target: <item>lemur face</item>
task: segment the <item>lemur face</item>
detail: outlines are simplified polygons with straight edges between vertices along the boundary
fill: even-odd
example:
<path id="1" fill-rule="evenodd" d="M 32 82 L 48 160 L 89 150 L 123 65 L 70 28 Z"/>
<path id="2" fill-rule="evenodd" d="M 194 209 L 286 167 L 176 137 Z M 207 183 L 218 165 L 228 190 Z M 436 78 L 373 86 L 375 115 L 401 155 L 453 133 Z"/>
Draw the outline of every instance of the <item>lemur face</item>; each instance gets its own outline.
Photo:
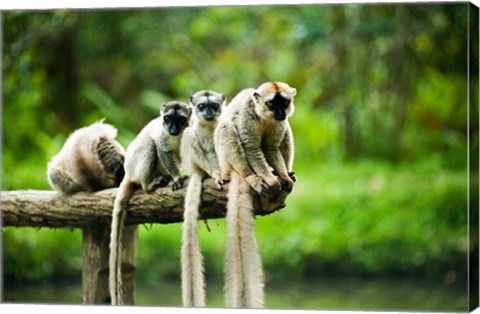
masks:
<path id="1" fill-rule="evenodd" d="M 223 94 L 219 94 L 215 92 L 209 91 L 200 91 L 190 97 L 190 102 L 194 109 L 196 116 L 205 121 L 213 121 L 217 119 L 221 114 L 223 105 L 225 101 L 225 97 Z"/>
<path id="2" fill-rule="evenodd" d="M 272 118 L 277 121 L 283 121 L 293 113 L 294 109 L 293 98 L 296 93 L 296 89 L 291 87 L 284 83 L 280 82 L 268 82 L 263 84 L 253 93 L 257 103 L 256 108 L 258 113 L 262 118 L 267 119 Z"/>
<path id="3" fill-rule="evenodd" d="M 188 126 L 188 122 L 191 114 L 191 110 L 186 103 L 171 101 L 163 105 L 161 109 L 161 115 L 163 118 L 163 125 L 170 135 L 175 136 L 181 134 L 184 129 Z"/>

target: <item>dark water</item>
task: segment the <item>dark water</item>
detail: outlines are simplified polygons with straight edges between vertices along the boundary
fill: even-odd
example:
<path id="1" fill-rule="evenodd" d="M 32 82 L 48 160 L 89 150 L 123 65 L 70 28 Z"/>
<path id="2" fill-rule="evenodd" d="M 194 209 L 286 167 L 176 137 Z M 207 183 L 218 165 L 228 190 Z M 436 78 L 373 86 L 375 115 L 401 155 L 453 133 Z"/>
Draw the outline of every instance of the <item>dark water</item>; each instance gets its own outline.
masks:
<path id="1" fill-rule="evenodd" d="M 266 304 L 267 308 L 286 309 L 348 310 L 383 311 L 437 311 L 442 312 L 457 311 L 467 311 L 467 287 L 462 285 L 450 286 L 427 284 L 421 281 L 401 280 L 361 280 L 329 279 L 309 282 L 289 282 L 278 284 L 269 283 L 266 288 Z M 81 304 L 81 284 L 66 286 L 12 286 L 4 285 L 4 291 L 3 302 L 14 303 L 65 304 Z M 135 299 L 137 305 L 181 307 L 180 287 L 179 282 L 162 282 L 155 286 L 146 286 L 137 284 Z M 209 307 L 223 307 L 222 285 L 220 281 L 207 284 L 207 303 Z"/>

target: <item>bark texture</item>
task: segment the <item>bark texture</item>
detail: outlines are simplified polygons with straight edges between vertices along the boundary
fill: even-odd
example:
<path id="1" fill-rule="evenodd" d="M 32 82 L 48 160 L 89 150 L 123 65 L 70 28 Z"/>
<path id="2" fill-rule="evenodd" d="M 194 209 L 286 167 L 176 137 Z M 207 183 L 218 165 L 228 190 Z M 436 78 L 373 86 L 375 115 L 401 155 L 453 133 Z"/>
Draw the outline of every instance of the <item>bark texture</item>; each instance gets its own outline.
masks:
<path id="1" fill-rule="evenodd" d="M 82 228 L 96 226 L 110 226 L 114 199 L 118 188 L 113 188 L 91 193 L 79 193 L 71 195 L 63 195 L 53 191 L 16 191 L 0 192 L 3 226 L 14 226 L 51 227 L 56 228 L 65 227 L 70 228 L 77 227 Z M 126 225 L 133 225 L 147 223 L 161 223 L 165 224 L 183 221 L 183 203 L 188 181 L 186 181 L 183 189 L 173 192 L 170 186 L 159 188 L 151 193 L 145 193 L 140 189 L 136 191 L 130 202 L 129 208 L 126 219 Z M 203 182 L 201 213 L 201 219 L 225 218 L 227 197 L 228 183 L 221 192 L 214 187 L 213 180 L 209 178 Z M 284 203 L 288 193 L 283 191 L 278 195 L 274 195 L 267 199 L 261 199 L 264 206 L 260 206 L 260 201 L 258 197 L 255 198 L 254 205 L 256 215 L 266 215 L 285 207 Z"/>

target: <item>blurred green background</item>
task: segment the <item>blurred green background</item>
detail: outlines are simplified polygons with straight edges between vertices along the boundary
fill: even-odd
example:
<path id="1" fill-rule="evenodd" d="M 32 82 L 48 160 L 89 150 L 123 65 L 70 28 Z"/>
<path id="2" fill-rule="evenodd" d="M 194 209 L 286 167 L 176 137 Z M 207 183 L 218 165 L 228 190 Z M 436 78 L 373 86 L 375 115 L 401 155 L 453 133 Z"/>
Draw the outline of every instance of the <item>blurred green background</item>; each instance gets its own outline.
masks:
<path id="1" fill-rule="evenodd" d="M 265 81 L 284 81 L 297 88 L 296 111 L 290 120 L 296 143 L 295 165 L 298 181 L 283 211 L 257 219 L 257 234 L 266 275 L 266 307 L 363 310 L 467 310 L 467 252 L 478 247 L 478 238 L 468 239 L 467 228 L 468 204 L 478 204 L 478 155 L 470 154 L 472 171 L 468 185 L 468 141 L 478 150 L 478 119 L 468 120 L 468 30 L 478 30 L 478 10 L 468 3 L 449 4 L 377 4 L 171 8 L 161 9 L 3 12 L 3 190 L 50 189 L 46 179 L 46 166 L 72 131 L 102 118 L 119 128 L 118 140 L 126 147 L 143 126 L 158 115 L 159 105 L 169 99 L 185 100 L 199 89 L 211 89 L 232 97 L 243 88 L 254 87 Z M 81 230 L 16 228 L 7 226 L 3 231 L 3 266 L 4 302 L 81 303 Z M 140 226 L 136 299 L 138 304 L 180 306 L 179 267 L 181 224 Z M 207 273 L 208 306 L 223 306 L 222 281 L 225 224 L 223 220 L 210 221 L 211 233 L 202 224 L 201 237 Z M 478 72 L 471 77 L 471 102 L 478 104 Z M 473 40 L 469 53 L 478 56 L 478 41 Z M 478 107 L 470 107 L 470 117 L 478 117 Z M 478 70 L 478 58 L 470 67 Z"/>

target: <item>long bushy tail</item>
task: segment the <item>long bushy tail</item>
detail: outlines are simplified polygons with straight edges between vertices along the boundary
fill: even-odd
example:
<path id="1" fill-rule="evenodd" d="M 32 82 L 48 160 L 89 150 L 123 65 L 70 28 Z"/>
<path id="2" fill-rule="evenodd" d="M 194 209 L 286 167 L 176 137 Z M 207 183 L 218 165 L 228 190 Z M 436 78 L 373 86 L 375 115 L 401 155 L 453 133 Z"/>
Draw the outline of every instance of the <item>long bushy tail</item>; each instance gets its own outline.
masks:
<path id="1" fill-rule="evenodd" d="M 121 255 L 122 249 L 121 245 L 122 241 L 122 232 L 124 225 L 125 218 L 128 208 L 128 203 L 133 194 L 134 190 L 132 183 L 128 179 L 124 179 L 120 185 L 115 198 L 112 219 L 110 241 L 109 270 L 109 287 L 112 305 L 123 305 L 122 295 L 121 268 L 122 257 Z"/>
<path id="2" fill-rule="evenodd" d="M 225 295 L 227 307 L 238 308 L 263 308 L 264 304 L 264 281 L 260 255 L 258 245 L 255 238 L 255 222 L 253 214 L 252 193 L 253 192 L 247 182 L 239 177 L 236 173 L 232 173 L 231 181 L 229 187 L 227 210 L 227 244 L 225 262 Z"/>
<path id="3" fill-rule="evenodd" d="M 185 200 L 182 247 L 181 251 L 182 283 L 182 296 L 183 306 L 188 307 L 205 307 L 205 286 L 203 258 L 200 248 L 198 234 L 198 227 L 199 211 L 201 202 L 202 182 L 202 176 L 193 173 L 189 180 Z"/>

